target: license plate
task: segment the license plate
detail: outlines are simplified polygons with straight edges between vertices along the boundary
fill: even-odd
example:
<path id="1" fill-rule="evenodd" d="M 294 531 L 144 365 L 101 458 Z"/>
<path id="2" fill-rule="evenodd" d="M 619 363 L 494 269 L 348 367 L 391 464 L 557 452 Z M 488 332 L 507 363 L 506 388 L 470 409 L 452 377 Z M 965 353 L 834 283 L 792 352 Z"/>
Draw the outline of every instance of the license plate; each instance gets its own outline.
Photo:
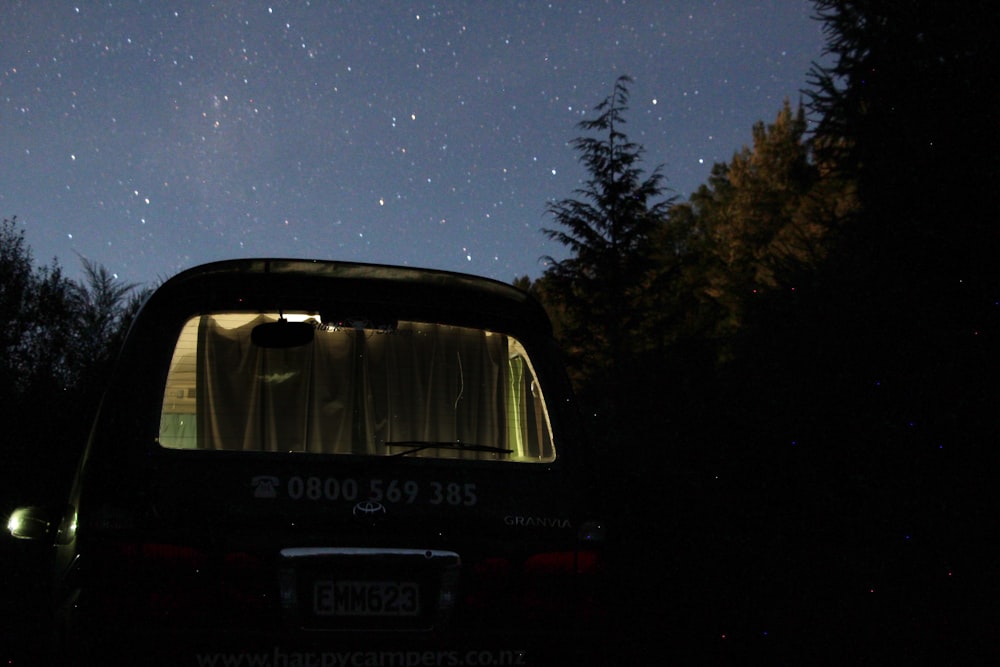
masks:
<path id="1" fill-rule="evenodd" d="M 414 616 L 420 614 L 419 586 L 416 582 L 368 581 L 350 581 L 316 580 L 313 587 L 313 611 L 318 616 Z"/>

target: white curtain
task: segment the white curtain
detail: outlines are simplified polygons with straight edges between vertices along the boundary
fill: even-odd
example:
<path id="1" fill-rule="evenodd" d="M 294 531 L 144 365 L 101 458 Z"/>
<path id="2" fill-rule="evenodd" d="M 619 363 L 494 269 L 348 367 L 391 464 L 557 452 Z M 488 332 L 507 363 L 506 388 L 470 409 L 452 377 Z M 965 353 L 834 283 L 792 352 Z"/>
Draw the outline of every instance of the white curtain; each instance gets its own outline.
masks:
<path id="1" fill-rule="evenodd" d="M 387 448 L 384 443 L 398 441 L 466 443 L 514 449 L 510 461 L 546 457 L 552 452 L 542 425 L 540 401 L 525 363 L 519 358 L 509 359 L 508 337 L 474 329 L 422 323 L 401 323 L 394 331 L 384 332 L 349 328 L 330 331 L 318 329 L 312 344 L 286 349 L 263 349 L 250 343 L 252 327 L 275 318 L 263 316 L 236 328 L 223 328 L 210 316 L 203 316 L 199 327 L 197 365 L 197 417 L 199 448 L 381 455 L 397 453 L 405 448 Z M 498 458 L 494 453 L 439 450 L 420 452 L 425 455 L 470 458 Z"/>

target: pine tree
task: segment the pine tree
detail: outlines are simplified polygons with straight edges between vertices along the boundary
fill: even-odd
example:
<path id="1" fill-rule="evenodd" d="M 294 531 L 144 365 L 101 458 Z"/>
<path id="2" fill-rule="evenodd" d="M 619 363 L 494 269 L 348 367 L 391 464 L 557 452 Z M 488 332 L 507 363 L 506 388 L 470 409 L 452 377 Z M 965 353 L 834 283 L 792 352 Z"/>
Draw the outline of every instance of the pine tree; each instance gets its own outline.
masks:
<path id="1" fill-rule="evenodd" d="M 1000 130 L 995 111 L 1000 105 L 1000 43 L 995 37 L 1000 25 L 1000 10 L 990 0 L 971 0 L 960 8 L 934 0 L 915 0 L 906 3 L 865 0 L 817 0 L 818 16 L 824 20 L 832 64 L 812 69 L 811 105 L 819 120 L 815 143 L 840 174 L 857 182 L 860 208 L 852 224 L 844 228 L 827 281 L 844 300 L 830 304 L 840 329 L 836 337 L 851 344 L 856 372 L 892 377 L 913 394 L 912 403 L 935 404 L 945 399 L 938 390 L 950 383 L 969 388 L 971 398 L 946 400 L 969 405 L 989 394 L 979 390 L 992 384 L 997 361 L 986 352 L 1000 337 L 1000 310 L 996 306 L 1000 281 L 1000 202 L 993 193 L 1000 174 Z"/>
<path id="2" fill-rule="evenodd" d="M 1000 47 L 995 37 L 1000 27 L 1000 11 L 991 0 L 970 0 L 959 8 L 936 0 L 877 2 L 870 0 L 816 0 L 818 15 L 824 22 L 832 64 L 811 71 L 811 105 L 818 118 L 817 144 L 842 173 L 857 181 L 864 215 L 845 240 L 859 265 L 844 270 L 859 274 L 880 267 L 879 275 L 868 273 L 877 283 L 899 282 L 895 290 L 905 293 L 908 285 L 920 284 L 920 293 L 937 293 L 943 302 L 955 299 L 945 286 L 962 283 L 990 299 L 999 244 L 995 225 L 1000 208 L 992 192 L 1000 172 L 1000 127 L 995 118 L 1000 99 Z"/>
<path id="3" fill-rule="evenodd" d="M 542 280 L 546 294 L 563 305 L 565 321 L 560 327 L 577 382 L 614 382 L 632 367 L 638 345 L 634 333 L 645 315 L 641 306 L 643 280 L 651 265 L 653 232 L 663 223 L 672 199 L 663 197 L 666 191 L 661 166 L 646 175 L 641 166 L 644 149 L 630 140 L 624 130 L 631 79 L 625 75 L 616 80 L 612 93 L 594 108 L 600 115 L 577 125 L 586 134 L 571 142 L 590 176 L 575 193 L 576 197 L 553 202 L 546 209 L 560 227 L 544 230 L 547 236 L 565 245 L 572 254 L 561 262 L 548 258 L 551 263 Z"/>

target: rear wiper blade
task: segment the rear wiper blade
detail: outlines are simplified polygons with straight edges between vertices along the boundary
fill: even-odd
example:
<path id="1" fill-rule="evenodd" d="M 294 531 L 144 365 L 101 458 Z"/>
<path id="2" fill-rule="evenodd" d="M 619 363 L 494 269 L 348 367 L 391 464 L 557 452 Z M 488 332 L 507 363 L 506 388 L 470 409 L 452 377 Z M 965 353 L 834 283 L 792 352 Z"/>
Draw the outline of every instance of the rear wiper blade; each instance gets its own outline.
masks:
<path id="1" fill-rule="evenodd" d="M 455 441 L 432 441 L 404 440 L 402 441 L 389 441 L 382 443 L 387 447 L 406 447 L 410 448 L 392 455 L 395 456 L 403 456 L 428 449 L 449 449 L 461 451 L 470 451 L 500 454 L 513 454 L 513 449 Z"/>

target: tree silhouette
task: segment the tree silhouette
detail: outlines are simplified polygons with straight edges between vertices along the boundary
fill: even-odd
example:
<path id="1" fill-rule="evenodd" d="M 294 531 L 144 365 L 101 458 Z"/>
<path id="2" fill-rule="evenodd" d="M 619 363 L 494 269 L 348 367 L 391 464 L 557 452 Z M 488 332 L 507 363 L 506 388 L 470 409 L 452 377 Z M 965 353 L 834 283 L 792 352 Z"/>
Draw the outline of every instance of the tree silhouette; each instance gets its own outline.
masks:
<path id="1" fill-rule="evenodd" d="M 997 230 L 1000 204 L 991 193 L 1000 174 L 1000 127 L 994 119 L 1000 100 L 1000 47 L 995 37 L 1000 25 L 1000 10 L 989 0 L 973 0 L 957 8 L 934 0 L 917 0 L 905 3 L 846 0 L 818 0 L 818 16 L 824 20 L 832 64 L 826 67 L 815 66 L 811 73 L 810 103 L 818 118 L 817 148 L 828 154 L 826 161 L 857 182 L 864 213 L 845 239 L 844 273 L 860 274 L 894 290 L 890 302 L 914 292 L 935 296 L 940 307 L 955 299 L 992 298 L 1000 240 Z M 891 315 L 905 317 L 908 305 Z M 888 304 L 878 304 L 873 311 L 882 313 Z M 952 290 L 962 280 L 961 295 Z"/>
<path id="2" fill-rule="evenodd" d="M 994 193 L 1000 173 L 1000 131 L 996 111 L 1000 102 L 1000 47 L 996 38 L 1000 17 L 996 2 L 972 0 L 958 6 L 936 1 L 818 0 L 815 4 L 824 23 L 832 64 L 811 71 L 811 106 L 818 120 L 814 145 L 838 174 L 857 183 L 859 208 L 840 231 L 819 280 L 825 295 L 821 326 L 814 327 L 814 358 L 826 362 L 810 368 L 809 395 L 826 395 L 826 402 L 799 400 L 798 407 L 812 409 L 817 469 L 821 452 L 838 452 L 824 461 L 824 476 L 838 479 L 837 506 L 850 521 L 853 536 L 864 531 L 887 543 L 904 526 L 921 525 L 923 542 L 938 552 L 908 553 L 905 564 L 890 552 L 865 554 L 864 545 L 850 553 L 867 569 L 877 557 L 892 571 L 892 586 L 912 593 L 883 612 L 897 621 L 893 634 L 909 647 L 923 647 L 931 636 L 943 647 L 966 646 L 970 659 L 987 648 L 972 649 L 979 635 L 974 612 L 943 619 L 928 611 L 959 607 L 937 577 L 936 562 L 969 562 L 967 596 L 996 589 L 992 556 L 997 534 L 984 530 L 985 508 L 996 507 L 1000 499 L 982 471 L 996 468 L 991 436 L 1000 429 L 996 409 L 1000 396 L 996 380 L 1000 367 L 1000 203 Z M 950 652 L 935 661 L 968 662 Z"/>
<path id="3" fill-rule="evenodd" d="M 120 283 L 104 268 L 83 258 L 84 282 L 67 279 L 57 263 L 35 268 L 33 257 L 15 218 L 5 219 L 0 227 L 0 417 L 5 425 L 5 439 L 0 445 L 0 469 L 10 477 L 4 481 L 8 490 L 23 485 L 22 493 L 59 493 L 58 485 L 73 467 L 85 442 L 90 420 L 104 390 L 107 376 L 127 329 L 145 293 L 133 285 Z M 40 474 L 53 483 L 39 484 Z"/>
<path id="4" fill-rule="evenodd" d="M 825 24 L 832 65 L 812 69 L 811 105 L 819 117 L 815 144 L 837 171 L 858 183 L 859 211 L 843 230 L 823 279 L 828 287 L 832 328 L 828 334 L 853 353 L 843 366 L 858 375 L 880 375 L 885 383 L 903 388 L 893 409 L 901 413 L 951 413 L 955 422 L 981 423 L 981 417 L 957 418 L 972 411 L 987 413 L 999 355 L 989 352 L 1000 338 L 1000 291 L 1000 201 L 992 194 L 1000 174 L 1000 127 L 994 113 L 1000 103 L 1000 48 L 995 37 L 1000 21 L 996 3 L 973 0 L 960 9 L 932 0 L 905 3 L 822 0 L 815 4 Z"/>
<path id="5" fill-rule="evenodd" d="M 73 314 L 72 331 L 72 349 L 76 362 L 72 365 L 78 374 L 74 381 L 79 385 L 97 387 L 103 384 L 130 325 L 142 302 L 149 293 L 149 289 L 140 289 L 136 284 L 119 282 L 105 267 L 81 257 L 85 281 L 72 283 L 68 292 L 70 307 Z"/>
<path id="6" fill-rule="evenodd" d="M 32 252 L 14 218 L 3 220 L 0 230 L 0 353 L 0 402 L 5 410 L 25 399 L 29 394 L 42 395 L 62 387 L 66 371 L 65 344 L 69 336 L 68 299 L 71 282 L 63 276 L 59 265 L 34 267 Z M 21 423 L 12 419 L 9 423 Z"/>
<path id="7" fill-rule="evenodd" d="M 545 234 L 570 249 L 570 258 L 553 261 L 542 278 L 543 289 L 549 300 L 558 301 L 564 310 L 561 331 L 577 381 L 614 383 L 635 364 L 636 342 L 633 333 L 644 315 L 640 303 L 643 280 L 652 262 L 652 235 L 663 222 L 672 199 L 663 197 L 666 191 L 660 166 L 647 175 L 641 167 L 643 148 L 629 139 L 624 130 L 631 78 L 624 76 L 617 78 L 612 93 L 594 108 L 600 115 L 577 125 L 584 132 L 595 136 L 582 136 L 571 142 L 589 176 L 573 197 L 550 203 L 546 210 L 560 227 L 544 229 Z"/>
<path id="8" fill-rule="evenodd" d="M 752 144 L 735 153 L 731 161 L 714 165 L 708 183 L 700 187 L 687 201 L 671 210 L 671 225 L 683 220 L 691 230 L 688 246 L 697 252 L 697 271 L 688 275 L 686 289 L 701 296 L 705 320 L 699 330 L 718 341 L 722 358 L 731 354 L 730 341 L 745 328 L 748 313 L 765 294 L 802 292 L 827 256 L 828 236 L 854 208 L 853 186 L 824 172 L 814 159 L 810 142 L 805 139 L 806 119 L 803 107 L 793 112 L 787 100 L 772 124 L 756 123 L 752 130 Z"/>

